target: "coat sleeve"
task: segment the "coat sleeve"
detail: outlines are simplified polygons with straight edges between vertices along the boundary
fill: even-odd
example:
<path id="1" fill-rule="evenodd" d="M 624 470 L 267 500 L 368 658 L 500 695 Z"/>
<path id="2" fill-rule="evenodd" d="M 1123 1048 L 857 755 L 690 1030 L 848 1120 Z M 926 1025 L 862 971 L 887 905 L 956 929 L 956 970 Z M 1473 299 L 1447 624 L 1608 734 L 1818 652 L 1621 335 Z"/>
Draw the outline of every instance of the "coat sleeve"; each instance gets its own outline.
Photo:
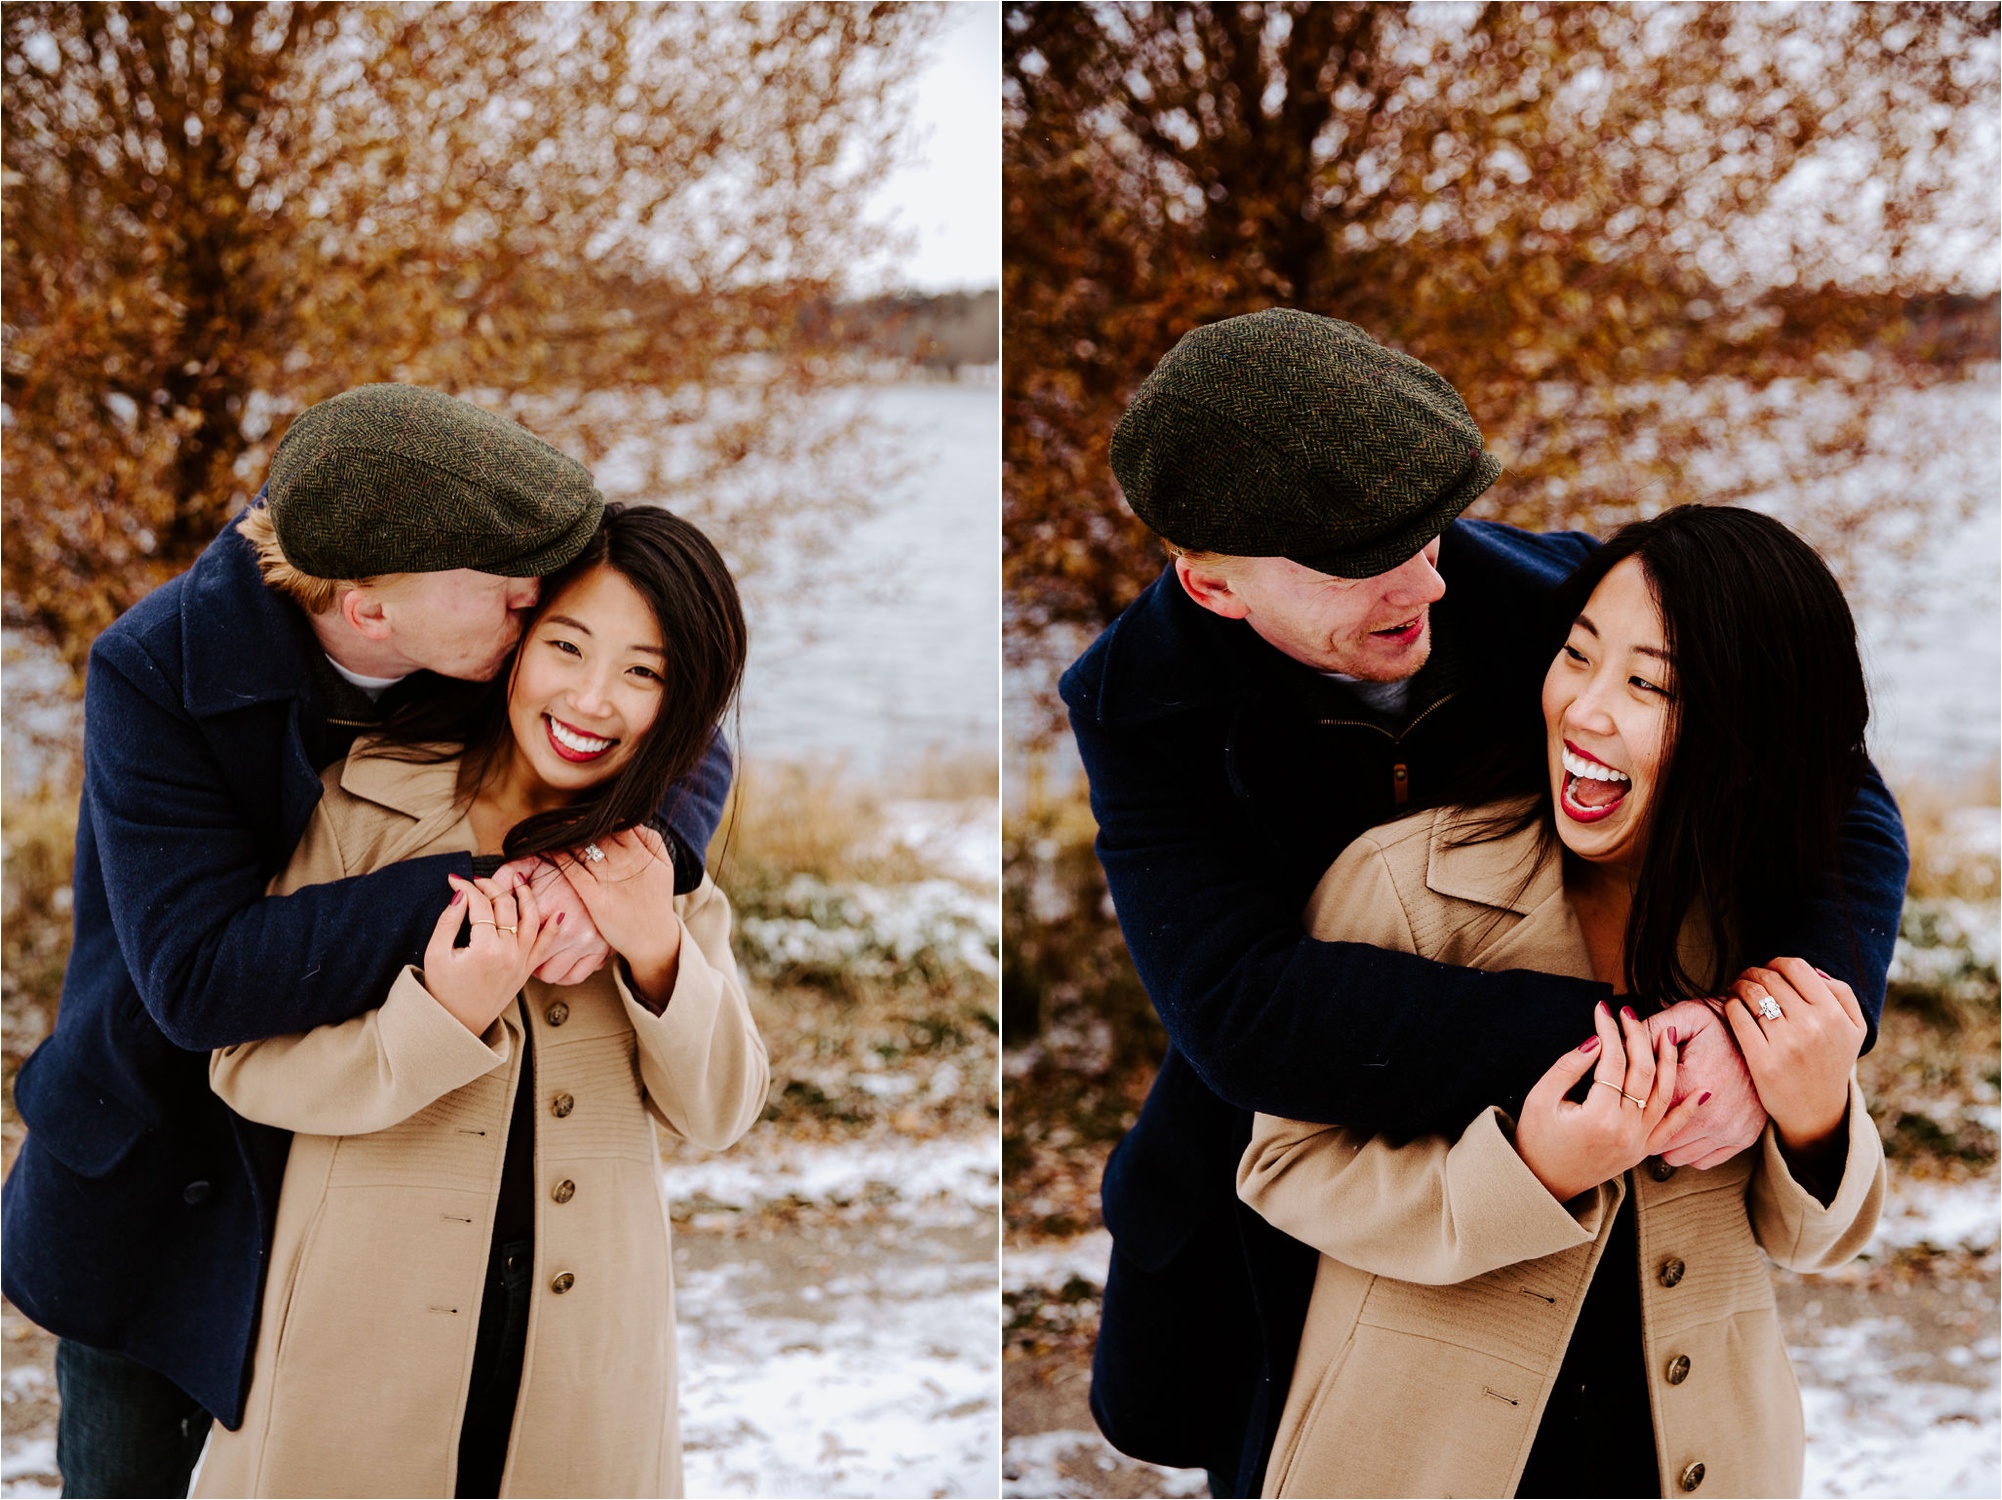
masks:
<path id="1" fill-rule="evenodd" d="M 1100 858 L 1127 949 L 1173 1044 L 1213 1093 L 1239 1108 L 1405 1136 L 1457 1132 L 1492 1103 L 1513 1113 L 1553 1058 L 1591 1029 L 1592 1008 L 1612 992 L 1596 982 L 1525 971 L 1482 972 L 1352 941 L 1326 942 L 1302 933 L 1299 892 L 1273 876 L 1270 856 L 1237 821 L 1191 811 L 1230 795 L 1206 796 L 1191 780 L 1191 761 L 1225 763 L 1223 728 L 1206 741 L 1163 746 L 1155 725 L 1104 727 L 1073 705 L 1072 724 L 1089 781 Z"/>
<path id="2" fill-rule="evenodd" d="M 1822 1272 L 1838 1267 L 1858 1254 L 1867 1244 L 1880 1218 L 1888 1178 L 1881 1138 L 1867 1108 L 1860 1086 L 1852 1075 L 1847 1120 L 1847 1144 L 1840 1182 L 1827 1204 L 1794 1177 L 1770 1121 L 1758 1146 L 1759 1157 L 1748 1190 L 1747 1205 L 1756 1240 L 1774 1262 L 1796 1272 Z"/>
<path id="3" fill-rule="evenodd" d="M 404 967 L 417 963 L 448 892 L 446 873 L 471 874 L 470 855 L 429 856 L 277 898 L 264 894 L 271 857 L 231 792 L 231 776 L 179 702 L 178 691 L 136 644 L 107 636 L 93 652 L 87 677 L 84 807 L 119 949 L 145 1009 L 170 1041 L 194 1052 L 309 1029 L 378 1003 Z"/>
<path id="4" fill-rule="evenodd" d="M 640 1071 L 649 1107 L 674 1134 L 705 1150 L 721 1150 L 735 1142 L 755 1123 L 764 1108 L 769 1084 L 768 1060 L 729 946 L 731 918 L 728 900 L 707 876 L 694 892 L 674 902 L 684 930 L 674 988 L 658 1016 L 636 999 L 621 963 L 613 967 L 618 990 L 637 1036 Z"/>
<path id="5" fill-rule="evenodd" d="M 230 1108 L 247 1118 L 290 1131 L 324 1135 L 362 1135 L 397 1125 L 443 1096 L 508 1063 L 513 1052 L 513 1036 L 498 1018 L 483 1036 L 475 1037 L 424 989 L 418 969 L 405 968 L 380 1006 L 344 1022 L 326 1024 L 303 1033 L 237 1044 L 213 1051 L 210 1062 L 210 1087 Z"/>
<path id="6" fill-rule="evenodd" d="M 733 758 L 727 739 L 719 727 L 696 768 L 669 788 L 651 821 L 667 837 L 676 872 L 676 895 L 693 892 L 703 880 L 707 847 L 714 836 L 727 803 L 733 775 Z"/>
<path id="7" fill-rule="evenodd" d="M 1774 935 L 1775 952 L 1767 957 L 1797 956 L 1851 984 L 1869 1026 L 1863 1051 L 1875 1045 L 1889 970 L 1900 926 L 1909 865 L 1907 842 L 1899 808 L 1874 765 L 1870 766 L 1838 834 L 1839 877 L 1823 881 L 1790 922 Z"/>
<path id="8" fill-rule="evenodd" d="M 1452 1285 L 1521 1261 L 1549 1255 L 1594 1239 L 1616 1198 L 1609 1183 L 1565 1204 L 1557 1203 L 1523 1163 L 1512 1145 L 1513 1120 L 1490 1106 L 1453 1139 L 1433 1133 L 1400 1144 L 1359 1130 L 1259 1114 L 1238 1169 L 1238 1196 L 1282 1232 L 1360 1270 L 1421 1284 Z M 1316 927 L 1408 952 L 1414 942 L 1382 852 L 1367 836 L 1346 850 L 1317 888 L 1308 913 Z"/>
<path id="9" fill-rule="evenodd" d="M 424 989 L 420 970 L 406 965 L 394 979 L 381 1003 L 344 1021 L 326 1023 L 301 1032 L 227 1045 L 211 1052 L 209 1073 L 212 1090 L 238 1114 L 258 1122 L 297 1132 L 328 1135 L 363 1135 L 399 1124 L 440 1097 L 509 1062 L 513 1036 L 498 1018 L 483 1036 L 475 1037 Z M 274 896 L 292 896 L 289 870 L 344 870 L 350 867 L 339 842 L 339 831 L 324 802 L 315 811 L 288 867 L 270 886 Z"/>

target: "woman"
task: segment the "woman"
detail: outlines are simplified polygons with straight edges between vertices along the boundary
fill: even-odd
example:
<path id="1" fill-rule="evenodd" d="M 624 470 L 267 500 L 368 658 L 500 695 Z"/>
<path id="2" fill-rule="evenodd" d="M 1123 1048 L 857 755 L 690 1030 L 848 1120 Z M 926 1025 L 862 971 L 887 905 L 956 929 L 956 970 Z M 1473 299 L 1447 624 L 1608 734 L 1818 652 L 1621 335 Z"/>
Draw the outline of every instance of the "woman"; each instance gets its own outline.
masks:
<path id="1" fill-rule="evenodd" d="M 1833 862 L 1836 828 L 1863 772 L 1866 702 L 1851 618 L 1826 566 L 1782 525 L 1747 511 L 1688 506 L 1624 529 L 1582 567 L 1563 600 L 1568 633 L 1544 680 L 1542 734 L 1494 778 L 1514 798 L 1415 815 L 1372 832 L 1343 853 L 1312 896 L 1305 920 L 1316 938 L 1367 942 L 1480 969 L 1529 968 L 1603 980 L 1632 999 L 1541 1079 L 1516 1120 L 1491 1107 L 1458 1137 L 1401 1143 L 1260 1115 L 1239 1171 L 1240 1195 L 1275 1225 L 1323 1252 L 1266 1485 L 1267 1495 L 1454 1494 L 1538 1495 L 1799 1494 L 1803 1443 L 1799 1397 L 1779 1332 L 1765 1255 L 1794 1270 L 1825 1270 L 1858 1252 L 1876 1221 L 1884 1180 L 1882 1148 L 1852 1077 L 1866 1024 L 1847 986 L 1792 958 L 1757 967 L 1763 935 Z M 1709 1098 L 1675 1100 L 1676 1037 L 1653 1042 L 1633 1006 L 1727 992 L 1726 1014 L 1772 1122 L 1759 1146 L 1708 1172 L 1648 1161 Z"/>
<path id="2" fill-rule="evenodd" d="M 549 942 L 531 889 L 458 881 L 418 969 L 406 969 L 380 1007 L 339 1026 L 221 1050 L 211 1059 L 212 1086 L 240 1114 L 293 1131 L 244 1426 L 214 1432 L 195 1487 L 203 1495 L 670 1495 L 680 1493 L 671 1262 L 653 1121 L 706 1149 L 723 1149 L 753 1124 L 765 1101 L 768 1065 L 729 952 L 729 906 L 710 880 L 676 897 L 672 860 L 645 818 L 705 749 L 742 673 L 746 635 L 733 581 L 701 532 L 661 510 L 608 507 L 601 532 L 574 565 L 550 582 L 503 686 L 484 702 L 462 753 L 365 740 L 325 774 L 326 793 L 276 892 L 447 849 L 558 858 L 619 962 L 561 990 L 530 978 Z"/>

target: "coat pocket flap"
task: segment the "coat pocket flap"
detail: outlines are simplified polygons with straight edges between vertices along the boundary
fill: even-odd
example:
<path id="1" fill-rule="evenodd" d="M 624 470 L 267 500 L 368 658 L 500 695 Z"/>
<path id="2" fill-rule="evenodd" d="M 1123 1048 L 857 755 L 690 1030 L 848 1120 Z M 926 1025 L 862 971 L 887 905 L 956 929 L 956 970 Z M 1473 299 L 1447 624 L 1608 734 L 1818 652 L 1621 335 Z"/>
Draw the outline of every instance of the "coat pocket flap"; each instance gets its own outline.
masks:
<path id="1" fill-rule="evenodd" d="M 37 1141 L 68 1169 L 86 1178 L 100 1178 L 111 1172 L 152 1127 L 112 1092 L 94 1080 L 65 1069 L 39 1051 L 24 1063 L 15 1079 L 14 1095 L 18 1112 Z"/>

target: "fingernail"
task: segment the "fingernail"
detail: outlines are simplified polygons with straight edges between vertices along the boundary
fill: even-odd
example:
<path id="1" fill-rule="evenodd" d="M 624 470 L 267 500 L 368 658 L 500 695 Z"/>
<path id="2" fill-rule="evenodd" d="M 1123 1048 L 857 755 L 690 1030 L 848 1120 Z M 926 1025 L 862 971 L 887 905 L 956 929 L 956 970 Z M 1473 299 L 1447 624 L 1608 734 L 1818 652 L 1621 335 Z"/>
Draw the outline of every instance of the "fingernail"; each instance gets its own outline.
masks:
<path id="1" fill-rule="evenodd" d="M 554 919 L 556 925 L 562 925 L 565 920 L 567 914 L 563 912 L 558 912 Z"/>
<path id="2" fill-rule="evenodd" d="M 451 901 L 448 905 L 457 905 L 463 900 L 464 894 L 463 890 L 455 889 Z"/>
<path id="3" fill-rule="evenodd" d="M 1705 1091 L 1699 1098 L 1697 1102 L 1699 1107 L 1708 1102 L 1712 1095 L 1711 1091 Z"/>
<path id="4" fill-rule="evenodd" d="M 1579 1047 L 1580 1053 L 1589 1053 L 1599 1047 L 1599 1038 L 1595 1036 L 1590 1036 Z"/>
<path id="5" fill-rule="evenodd" d="M 1605 1013 L 1610 1020 L 1611 1011 L 1606 1002 L 1602 1001 L 1596 1006 L 1597 1011 Z"/>
<path id="6" fill-rule="evenodd" d="M 1621 1010 L 1621 1014 L 1626 1020 L 1638 1022 L 1638 1018 L 1636 1012 L 1629 1006 L 1623 1006 Z"/>
<path id="7" fill-rule="evenodd" d="M 1821 970 L 1817 967 L 1813 971 L 1825 980 L 1833 979 L 1826 971 Z"/>
<path id="8" fill-rule="evenodd" d="M 1675 1027 L 1671 1026 L 1667 1029 L 1667 1041 L 1671 1047 L 1677 1045 L 1677 1032 Z"/>

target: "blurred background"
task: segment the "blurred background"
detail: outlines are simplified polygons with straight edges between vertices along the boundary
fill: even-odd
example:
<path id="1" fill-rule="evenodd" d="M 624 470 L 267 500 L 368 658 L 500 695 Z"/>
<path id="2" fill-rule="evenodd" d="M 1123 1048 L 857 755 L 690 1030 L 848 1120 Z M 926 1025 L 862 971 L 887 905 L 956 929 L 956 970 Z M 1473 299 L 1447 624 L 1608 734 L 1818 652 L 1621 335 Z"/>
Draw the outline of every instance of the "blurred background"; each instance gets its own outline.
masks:
<path id="1" fill-rule="evenodd" d="M 682 1288 L 683 1423 L 690 1494 L 992 1494 L 999 1376 L 995 1344 L 998 769 L 998 7 L 966 5 L 14 4 L 0 17 L 4 176 L 0 575 L 4 580 L 4 1076 L 52 1024 L 67 941 L 82 662 L 98 630 L 190 561 L 260 488 L 272 449 L 300 409 L 354 385 L 387 379 L 436 386 L 510 416 L 591 466 L 608 498 L 667 504 L 708 529 L 743 583 L 754 645 L 741 710 L 737 799 L 710 859 L 739 913 L 737 948 L 775 1064 L 769 1120 L 725 1157 L 665 1162 Z M 0 1492 L 56 1494 L 48 1339 L 7 1308 Z M 21 1134 L 9 1094 L 0 1125 L 9 1157 Z"/>
<path id="2" fill-rule="evenodd" d="M 1190 326 L 1278 304 L 1344 318 L 1434 366 L 1462 392 L 1506 472 L 1470 513 L 1535 528 L 1609 529 L 1625 519 L 1698 498 L 1769 509 L 1825 550 L 1857 608 L 1874 695 L 1871 747 L 1906 810 L 1915 868 L 1882 1036 L 1862 1072 L 1892 1158 L 1894 1202 L 1868 1256 L 1833 1277 L 1775 1277 L 1807 1404 L 1809 1495 L 1994 1495 L 1998 1475 L 1997 1164 L 1998 492 L 1998 58 L 1996 5 L 1011 4 L 1003 6 L 1005 819 L 1004 936 L 1005 1493 L 1023 1495 L 1202 1494 L 1203 1478 L 1124 1461 L 1096 1437 L 1083 1398 L 1108 1245 L 1097 1210 L 1098 1172 L 1152 1080 L 1163 1038 L 1125 956 L 1090 845 L 1095 830 L 1053 688 L 1060 670 L 1159 572 L 1164 560 L 1122 502 L 1106 461 L 1110 430 L 1148 370 Z"/>

